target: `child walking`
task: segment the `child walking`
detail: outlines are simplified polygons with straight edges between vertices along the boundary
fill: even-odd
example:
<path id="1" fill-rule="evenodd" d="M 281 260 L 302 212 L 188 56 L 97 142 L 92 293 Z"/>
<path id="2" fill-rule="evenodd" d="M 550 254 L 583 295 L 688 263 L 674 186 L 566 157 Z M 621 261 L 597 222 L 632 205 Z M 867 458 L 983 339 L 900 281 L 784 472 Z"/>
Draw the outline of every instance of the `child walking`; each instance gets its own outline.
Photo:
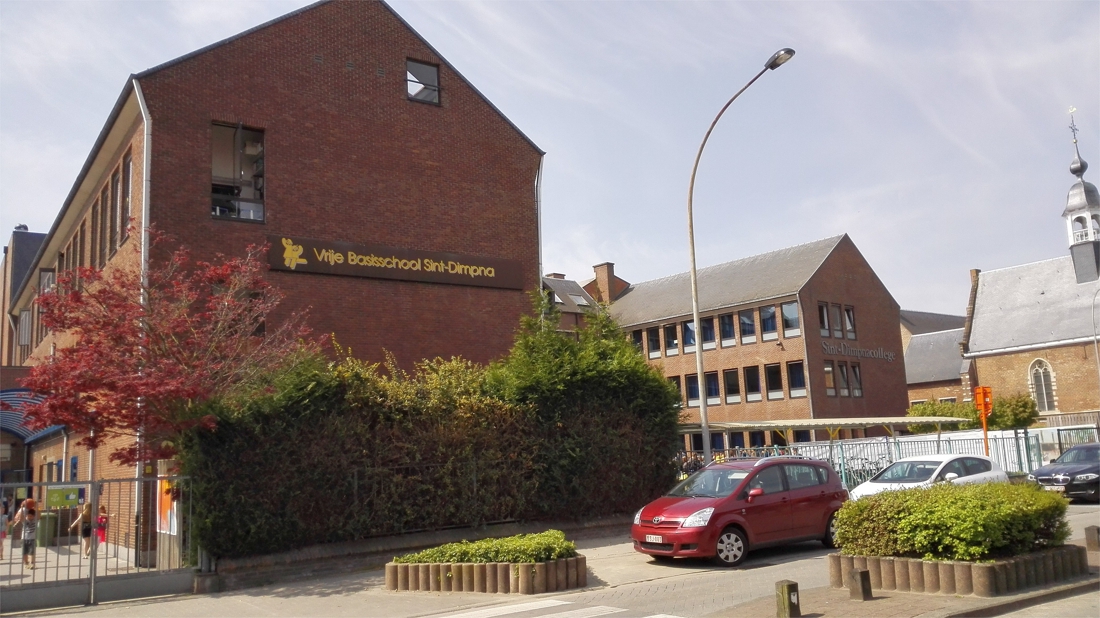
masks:
<path id="1" fill-rule="evenodd" d="M 22 548 L 23 562 L 30 570 L 34 570 L 35 566 L 35 545 L 37 525 L 37 512 L 35 508 L 29 508 L 19 513 L 16 518 L 16 523 L 21 522 L 23 526 L 22 531 L 22 537 L 23 543 Z"/>

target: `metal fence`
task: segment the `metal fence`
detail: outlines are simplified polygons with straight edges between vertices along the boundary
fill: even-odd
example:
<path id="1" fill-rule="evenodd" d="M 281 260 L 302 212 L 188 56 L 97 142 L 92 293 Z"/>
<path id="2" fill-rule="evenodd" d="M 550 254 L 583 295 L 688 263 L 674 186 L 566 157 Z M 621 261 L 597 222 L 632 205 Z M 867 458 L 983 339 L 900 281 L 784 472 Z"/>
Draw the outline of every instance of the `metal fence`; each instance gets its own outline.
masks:
<path id="1" fill-rule="evenodd" d="M 785 455 L 799 455 L 828 461 L 841 477 L 845 487 L 853 488 L 869 479 L 898 459 L 911 456 L 935 454 L 970 454 L 985 455 L 985 443 L 982 437 L 941 437 L 874 438 L 843 440 L 828 442 L 801 442 L 786 446 L 739 448 L 714 451 L 715 461 L 737 458 Z M 1029 472 L 1043 464 L 1043 452 L 1040 445 L 1039 437 L 1020 432 L 1013 435 L 989 436 L 989 456 L 1007 472 Z M 681 453 L 677 460 L 682 470 L 681 479 L 692 465 L 687 462 L 698 454 Z"/>
<path id="2" fill-rule="evenodd" d="M 192 505 L 187 477 L 146 477 L 139 479 L 104 479 L 92 482 L 46 483 L 0 483 L 0 493 L 14 508 L 8 519 L 0 564 L 0 590 L 46 583 L 85 580 L 89 586 L 89 602 L 95 603 L 95 579 L 134 573 L 174 571 L 192 566 Z M 23 541 L 24 525 L 13 520 L 24 517 L 30 499 L 34 500 L 38 523 L 34 543 Z M 88 521 L 81 514 L 86 512 L 92 513 Z"/>

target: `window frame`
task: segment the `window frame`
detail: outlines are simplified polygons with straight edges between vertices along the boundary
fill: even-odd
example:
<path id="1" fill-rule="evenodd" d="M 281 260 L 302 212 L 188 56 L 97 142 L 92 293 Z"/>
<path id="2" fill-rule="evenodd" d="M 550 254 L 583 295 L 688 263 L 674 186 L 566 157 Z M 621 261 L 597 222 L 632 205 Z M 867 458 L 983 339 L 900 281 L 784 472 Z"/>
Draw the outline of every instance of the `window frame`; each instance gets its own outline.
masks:
<path id="1" fill-rule="evenodd" d="M 687 354 L 695 352 L 697 343 L 697 339 L 694 327 L 694 320 L 688 320 L 680 322 L 680 339 L 683 345 L 683 353 Z"/>
<path id="2" fill-rule="evenodd" d="M 718 372 L 704 372 L 704 385 L 708 406 L 716 406 L 721 405 L 721 385 Z M 712 377 L 713 379 L 713 388 L 714 396 L 711 395 L 712 389 Z"/>
<path id="3" fill-rule="evenodd" d="M 830 314 L 829 314 L 832 336 L 834 338 L 843 339 L 844 335 L 842 318 L 843 310 L 841 304 L 829 304 Z"/>
<path id="4" fill-rule="evenodd" d="M 646 350 L 649 359 L 656 359 L 661 357 L 662 353 L 661 331 L 660 327 L 651 327 L 646 329 Z"/>
<path id="5" fill-rule="evenodd" d="M 410 101 L 432 105 L 437 107 L 441 107 L 442 94 L 440 65 L 407 57 L 406 60 L 406 99 Z M 411 71 L 409 70 L 411 65 L 417 65 L 429 68 L 434 70 L 436 84 L 425 83 Z M 434 99 L 430 99 L 416 98 L 415 95 L 424 90 L 434 93 Z M 409 85 L 413 83 L 418 84 L 422 89 L 416 93 L 409 92 Z"/>
<path id="6" fill-rule="evenodd" d="M 762 383 L 760 379 L 760 367 L 756 365 L 742 367 L 742 374 L 744 377 L 744 396 L 746 403 L 751 403 L 763 401 Z M 755 381 L 755 390 L 751 390 L 751 384 L 750 380 Z"/>
<path id="7" fill-rule="evenodd" d="M 688 407 L 700 407 L 700 387 L 697 374 L 686 374 L 684 377 L 684 391 Z M 695 397 L 692 397 L 692 387 L 694 383 Z"/>
<path id="8" fill-rule="evenodd" d="M 725 404 L 738 404 L 742 403 L 741 387 L 740 382 L 740 376 L 738 368 L 732 368 L 723 370 L 723 384 L 725 391 Z M 731 374 L 734 388 L 732 394 L 730 390 L 731 380 L 730 382 Z"/>
<path id="9" fill-rule="evenodd" d="M 737 330 L 737 322 L 733 313 L 718 315 L 719 325 L 719 330 L 718 334 L 723 348 L 736 346 L 738 333 Z M 728 330 L 725 328 L 728 324 Z M 727 337 L 727 331 L 730 335 Z"/>
<path id="10" fill-rule="evenodd" d="M 267 217 L 266 196 L 266 156 L 268 147 L 267 132 L 265 128 L 247 126 L 240 122 L 233 124 L 227 122 L 211 121 L 210 126 L 210 154 L 211 158 L 210 177 L 210 217 L 214 220 L 259 224 L 266 224 Z M 232 178 L 215 175 L 214 157 L 218 151 L 218 143 L 214 135 L 215 128 L 233 129 L 232 161 Z M 256 155 L 250 155 L 245 152 L 246 145 L 245 132 L 258 134 L 260 150 Z M 250 180 L 244 180 L 247 172 L 244 156 L 253 157 Z M 246 186 L 254 194 L 250 197 L 245 197 L 240 194 Z M 243 216 L 244 213 L 260 216 Z"/>
<path id="11" fill-rule="evenodd" d="M 663 326 L 664 345 L 663 351 L 665 356 L 675 356 L 679 354 L 678 327 L 676 323 L 671 324 L 667 324 Z M 672 336 L 670 339 L 669 335 L 671 331 Z"/>
<path id="12" fill-rule="evenodd" d="M 825 302 L 818 302 L 818 308 L 819 328 L 820 336 L 824 338 L 831 338 L 831 334 L 829 312 L 829 304 Z"/>
<path id="13" fill-rule="evenodd" d="M 823 373 L 826 395 L 830 397 L 837 397 L 835 362 L 831 360 L 825 360 L 823 363 Z"/>
<path id="14" fill-rule="evenodd" d="M 779 324 L 775 305 L 766 305 L 758 308 L 760 319 L 760 331 L 761 341 L 774 341 L 778 340 L 779 336 L 778 332 L 779 328 Z"/>
<path id="15" fill-rule="evenodd" d="M 764 366 L 765 389 L 768 401 L 780 400 L 784 399 L 783 368 L 782 363 L 771 363 Z M 772 383 L 772 376 L 777 377 L 778 385 Z"/>
<path id="16" fill-rule="evenodd" d="M 741 345 L 755 344 L 757 340 L 755 309 L 738 310 L 738 330 Z M 746 330 L 752 331 L 746 334 Z"/>
<path id="17" fill-rule="evenodd" d="M 846 339 L 851 340 L 857 340 L 857 327 L 856 320 L 854 316 L 854 306 L 845 305 L 843 311 L 844 326 Z"/>
<path id="18" fill-rule="evenodd" d="M 801 336 L 801 321 L 800 312 L 797 301 L 788 301 L 790 302 L 781 303 L 779 307 L 779 320 L 780 318 L 784 338 L 791 338 Z M 793 307 L 794 312 L 793 320 L 788 320 L 787 309 Z M 793 322 L 793 326 L 789 325 Z"/>
<path id="19" fill-rule="evenodd" d="M 790 361 L 786 363 L 787 371 L 788 397 L 793 398 L 803 398 L 807 397 L 807 390 L 805 368 L 805 363 L 802 359 L 795 361 Z M 798 368 L 798 373 L 800 386 L 795 385 L 794 374 L 791 369 L 796 365 Z"/>
<path id="20" fill-rule="evenodd" d="M 713 316 L 700 317 L 700 322 L 701 334 L 700 339 L 704 351 L 711 350 L 716 348 L 716 334 Z"/>
<path id="21" fill-rule="evenodd" d="M 837 383 L 839 396 L 844 397 L 850 397 L 850 385 L 848 369 L 848 365 L 846 361 L 839 361 L 836 363 L 837 371 Z"/>
<path id="22" fill-rule="evenodd" d="M 863 385 L 861 364 L 856 362 L 851 362 L 849 366 L 851 370 L 850 382 L 852 397 L 863 397 Z"/>

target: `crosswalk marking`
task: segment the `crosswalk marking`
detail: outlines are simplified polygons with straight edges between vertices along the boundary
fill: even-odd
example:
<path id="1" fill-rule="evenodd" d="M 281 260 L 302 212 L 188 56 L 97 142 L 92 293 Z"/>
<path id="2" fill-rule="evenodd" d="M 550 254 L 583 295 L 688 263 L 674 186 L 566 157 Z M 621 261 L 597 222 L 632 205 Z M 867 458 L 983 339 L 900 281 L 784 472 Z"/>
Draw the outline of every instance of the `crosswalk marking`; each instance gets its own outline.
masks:
<path id="1" fill-rule="evenodd" d="M 556 613 L 544 616 L 543 618 L 589 618 L 627 611 L 627 609 L 604 606 L 592 606 L 584 608 L 558 613 Z"/>
<path id="2" fill-rule="evenodd" d="M 557 606 L 570 604 L 570 602 L 557 600 L 548 599 L 548 600 L 537 601 L 512 605 L 491 607 L 479 610 L 456 614 L 448 614 L 445 618 L 490 618 L 523 612 L 548 608 Z"/>

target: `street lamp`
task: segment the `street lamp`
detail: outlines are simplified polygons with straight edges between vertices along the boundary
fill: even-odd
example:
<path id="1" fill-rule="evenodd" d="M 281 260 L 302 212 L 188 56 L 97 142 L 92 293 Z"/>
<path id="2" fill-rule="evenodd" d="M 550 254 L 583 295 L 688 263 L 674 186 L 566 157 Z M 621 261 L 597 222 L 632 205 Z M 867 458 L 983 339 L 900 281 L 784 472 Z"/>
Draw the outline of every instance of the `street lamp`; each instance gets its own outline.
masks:
<path id="1" fill-rule="evenodd" d="M 696 341 L 696 352 L 697 385 L 699 389 L 700 413 L 705 463 L 711 463 L 711 453 L 710 430 L 707 416 L 706 385 L 702 353 L 704 349 L 700 340 L 702 331 L 699 310 L 698 289 L 693 220 L 693 192 L 699 162 L 704 148 L 715 126 L 724 113 L 739 96 L 767 71 L 776 69 L 794 56 L 795 50 L 783 48 L 771 56 L 763 68 L 723 106 L 708 128 L 695 158 L 690 180 L 687 204 L 689 246 L 690 252 L 690 275 L 694 330 Z"/>

